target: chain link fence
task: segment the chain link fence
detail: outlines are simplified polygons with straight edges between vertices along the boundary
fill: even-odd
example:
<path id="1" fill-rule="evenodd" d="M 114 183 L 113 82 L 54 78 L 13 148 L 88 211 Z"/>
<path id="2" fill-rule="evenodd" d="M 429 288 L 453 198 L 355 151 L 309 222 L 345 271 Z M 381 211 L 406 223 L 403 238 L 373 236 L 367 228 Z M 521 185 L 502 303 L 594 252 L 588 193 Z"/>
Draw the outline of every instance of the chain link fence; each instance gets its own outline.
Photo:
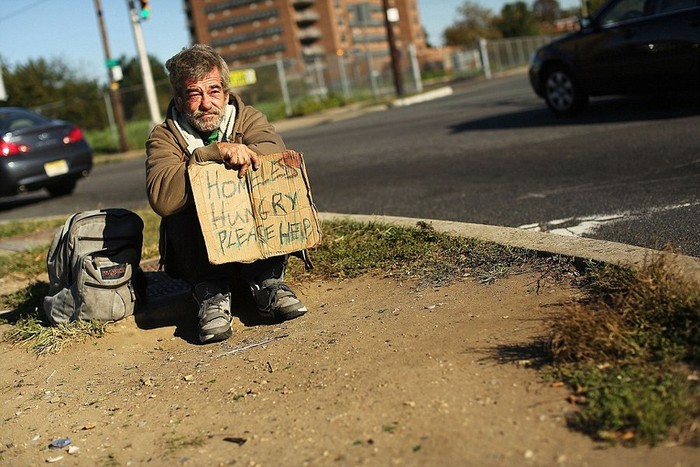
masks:
<path id="1" fill-rule="evenodd" d="M 481 39 L 479 43 L 479 47 L 467 50 L 463 50 L 450 54 L 455 76 L 468 76 L 476 74 L 482 74 L 487 78 L 491 78 L 493 74 L 510 69 L 526 66 L 529 62 L 531 56 L 538 48 L 552 41 L 554 37 L 542 35 L 492 40 Z"/>
<path id="2" fill-rule="evenodd" d="M 375 53 L 357 50 L 341 54 L 319 55 L 309 60 L 282 60 L 249 66 L 255 73 L 255 82 L 234 88 L 235 92 L 241 95 L 245 101 L 259 108 L 275 119 L 308 113 L 318 107 L 358 101 L 381 100 L 396 95 L 398 85 L 402 86 L 404 93 L 411 94 L 423 90 L 417 58 L 411 48 L 399 51 L 398 67 L 400 84 L 396 83 L 390 57 L 385 53 Z"/>
<path id="3" fill-rule="evenodd" d="M 427 65 L 421 65 L 412 46 L 398 50 L 399 84 L 394 77 L 394 68 L 388 52 L 357 48 L 340 54 L 320 55 L 304 60 L 281 59 L 264 63 L 247 65 L 243 70 L 231 70 L 237 72 L 248 71 L 247 76 L 253 80 L 245 83 L 232 83 L 234 91 L 242 96 L 244 101 L 269 113 L 273 120 L 308 113 L 328 99 L 337 104 L 357 101 L 378 100 L 394 97 L 400 85 L 407 96 L 424 90 L 421 76 Z M 477 48 L 457 50 L 444 57 L 442 67 L 447 77 L 460 78 L 483 74 L 489 79 L 493 73 L 527 65 L 530 57 L 536 49 L 552 40 L 551 36 L 533 36 L 494 40 L 482 40 Z M 142 85 L 120 89 L 123 101 L 134 102 L 134 94 L 139 97 L 127 116 L 127 121 L 145 113 L 145 102 L 141 97 L 144 91 Z M 163 81 L 155 83 L 161 112 L 164 116 L 170 93 L 169 82 Z"/>
<path id="4" fill-rule="evenodd" d="M 394 66 L 387 50 L 374 50 L 360 47 L 330 55 L 319 54 L 304 60 L 282 59 L 265 63 L 247 65 L 243 68 L 231 70 L 238 76 L 245 76 L 245 82 L 233 81 L 233 91 L 241 95 L 246 103 L 254 106 L 263 112 L 273 121 L 308 113 L 353 102 L 378 101 L 395 98 L 400 87 L 406 96 L 423 91 L 422 74 L 435 68 L 435 62 L 420 64 L 413 46 L 397 50 L 396 68 L 400 71 L 398 79 L 394 77 Z M 552 40 L 552 36 L 532 36 L 494 40 L 482 40 L 477 48 L 457 50 L 445 55 L 439 65 L 446 79 L 454 78 L 458 79 L 482 75 L 490 79 L 492 74 L 527 65 L 530 57 L 536 49 Z M 146 115 L 143 85 L 120 89 L 122 100 L 135 102 L 126 118 L 127 122 L 141 118 Z M 171 91 L 168 81 L 155 82 L 161 114 L 165 114 Z M 105 99 L 106 110 L 111 113 L 110 103 Z M 114 118 L 110 115 L 110 126 L 114 128 Z"/>
<path id="5" fill-rule="evenodd" d="M 318 55 L 314 59 L 305 61 L 284 60 L 251 66 L 255 70 L 256 82 L 235 89 L 245 100 L 265 110 L 276 118 L 281 118 L 307 113 L 322 102 L 329 99 L 340 102 L 379 100 L 395 97 L 399 86 L 406 95 L 423 91 L 422 74 L 425 68 L 421 66 L 412 47 L 398 50 L 399 83 L 395 81 L 392 63 L 388 54 L 357 49 L 341 55 Z M 460 78 L 484 74 L 488 79 L 495 73 L 527 65 L 531 56 L 538 48 L 552 40 L 551 36 L 532 36 L 515 38 L 481 41 L 479 48 L 455 51 L 444 58 L 445 73 L 449 77 Z"/>

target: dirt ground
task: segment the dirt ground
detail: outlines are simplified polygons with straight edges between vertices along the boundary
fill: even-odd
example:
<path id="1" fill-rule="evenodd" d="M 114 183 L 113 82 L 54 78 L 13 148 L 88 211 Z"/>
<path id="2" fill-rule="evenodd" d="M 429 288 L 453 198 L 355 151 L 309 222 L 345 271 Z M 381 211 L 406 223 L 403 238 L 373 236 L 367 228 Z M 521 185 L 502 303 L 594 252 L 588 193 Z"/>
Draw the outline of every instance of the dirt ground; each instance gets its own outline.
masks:
<path id="1" fill-rule="evenodd" d="M 24 348 L 1 344 L 0 465 L 29 466 L 53 462 L 62 465 L 301 465 L 538 466 L 700 466 L 700 451 L 691 447 L 664 445 L 653 448 L 608 447 L 567 429 L 565 418 L 575 407 L 566 402 L 567 390 L 538 377 L 535 339 L 545 333 L 545 323 L 578 293 L 567 285 L 550 284 L 535 294 L 536 275 L 522 274 L 485 285 L 468 278 L 451 286 L 423 289 L 388 278 L 368 276 L 353 280 L 308 282 L 295 287 L 311 310 L 305 316 L 282 325 L 257 324 L 249 319 L 236 319 L 234 335 L 226 342 L 203 346 L 194 343 L 194 318 L 155 320 L 133 317 L 112 325 L 106 337 L 75 344 L 56 354 L 39 358 Z M 70 446 L 49 448 L 53 439 L 70 438 Z"/>

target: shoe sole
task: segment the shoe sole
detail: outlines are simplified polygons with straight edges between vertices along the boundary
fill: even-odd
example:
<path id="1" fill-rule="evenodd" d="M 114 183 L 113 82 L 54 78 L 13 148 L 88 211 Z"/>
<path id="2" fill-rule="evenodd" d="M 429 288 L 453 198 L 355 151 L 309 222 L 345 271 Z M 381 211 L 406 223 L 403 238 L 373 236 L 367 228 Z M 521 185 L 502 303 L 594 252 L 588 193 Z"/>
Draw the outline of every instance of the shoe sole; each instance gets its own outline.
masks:
<path id="1" fill-rule="evenodd" d="M 200 343 L 204 344 L 205 343 L 209 343 L 221 341 L 228 339 L 232 334 L 232 329 L 230 328 L 225 331 L 220 333 L 208 334 L 199 334 L 199 339 Z"/>
<path id="2" fill-rule="evenodd" d="M 278 322 L 282 322 L 294 319 L 306 314 L 308 310 L 304 307 L 303 309 L 291 311 L 286 313 L 282 313 L 278 312 L 276 313 L 264 312 L 260 312 L 265 316 L 271 317 L 274 321 Z"/>

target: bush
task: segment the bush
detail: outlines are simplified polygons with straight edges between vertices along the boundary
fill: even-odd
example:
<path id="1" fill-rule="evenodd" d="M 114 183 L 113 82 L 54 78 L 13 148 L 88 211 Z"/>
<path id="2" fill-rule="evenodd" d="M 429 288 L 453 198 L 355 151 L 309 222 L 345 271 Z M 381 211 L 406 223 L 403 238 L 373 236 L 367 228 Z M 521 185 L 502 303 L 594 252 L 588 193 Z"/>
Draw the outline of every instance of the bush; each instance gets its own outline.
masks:
<path id="1" fill-rule="evenodd" d="M 107 129 L 88 131 L 86 133 L 86 138 L 96 155 L 103 154 L 112 154 L 121 152 L 119 137 L 116 129 L 105 128 Z M 150 123 L 144 119 L 140 121 L 130 122 L 126 124 L 125 128 L 128 150 L 145 149 L 146 141 L 151 130 Z"/>

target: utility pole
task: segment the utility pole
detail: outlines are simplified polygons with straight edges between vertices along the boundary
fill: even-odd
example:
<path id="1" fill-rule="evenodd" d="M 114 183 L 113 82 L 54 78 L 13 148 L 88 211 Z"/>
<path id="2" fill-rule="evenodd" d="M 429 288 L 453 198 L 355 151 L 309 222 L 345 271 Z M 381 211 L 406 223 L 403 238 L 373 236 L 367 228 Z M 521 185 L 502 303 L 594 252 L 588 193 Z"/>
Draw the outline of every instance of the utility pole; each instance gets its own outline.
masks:
<path id="1" fill-rule="evenodd" d="M 8 97 L 4 83 L 4 81 L 2 73 L 2 68 L 0 65 L 0 101 L 7 101 Z"/>
<path id="2" fill-rule="evenodd" d="M 385 24 L 387 32 L 387 37 L 389 44 L 394 81 L 397 96 L 404 96 L 404 91 L 403 80 L 401 66 L 401 52 L 397 49 L 393 27 L 393 23 L 398 21 L 398 8 L 389 8 L 389 0 L 383 0 L 383 4 Z"/>
<path id="3" fill-rule="evenodd" d="M 155 87 L 150 64 L 146 50 L 140 23 L 141 21 L 139 14 L 136 9 L 134 0 L 127 0 L 129 9 L 134 37 L 140 61 L 142 76 L 147 99 L 147 102 L 150 114 L 150 119 L 151 129 L 162 121 L 159 109 Z M 149 13 L 147 1 L 141 1 L 142 9 L 146 14 L 142 17 L 147 18 Z"/>
<path id="4" fill-rule="evenodd" d="M 116 123 L 118 128 L 119 142 L 119 147 L 121 152 L 126 152 L 128 149 L 128 141 L 125 130 L 122 105 L 119 90 L 119 83 L 112 71 L 115 62 L 111 58 L 105 25 L 104 22 L 101 4 L 100 0 L 94 0 L 94 5 L 97 16 L 102 39 L 108 73 L 109 86 L 112 104 L 114 111 Z"/>

